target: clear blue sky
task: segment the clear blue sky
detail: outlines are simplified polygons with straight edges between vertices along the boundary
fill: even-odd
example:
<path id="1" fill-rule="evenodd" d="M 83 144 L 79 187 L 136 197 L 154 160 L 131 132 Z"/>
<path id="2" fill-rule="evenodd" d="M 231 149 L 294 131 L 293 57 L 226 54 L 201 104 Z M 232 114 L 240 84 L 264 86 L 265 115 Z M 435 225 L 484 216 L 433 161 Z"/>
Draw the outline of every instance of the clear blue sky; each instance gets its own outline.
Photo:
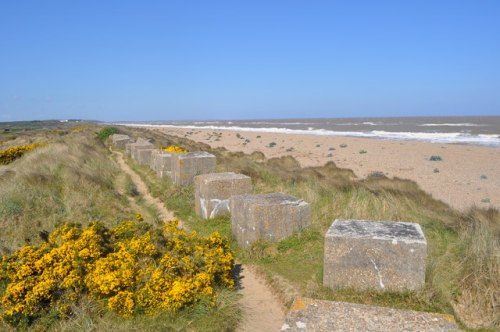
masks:
<path id="1" fill-rule="evenodd" d="M 229 119 L 262 118 L 438 115 L 500 115 L 500 0 L 330 1 L 147 1 L 108 0 L 90 1 L 13 0 L 0 2 L 0 121 L 59 118 L 78 118 L 110 121 L 121 120 Z"/>

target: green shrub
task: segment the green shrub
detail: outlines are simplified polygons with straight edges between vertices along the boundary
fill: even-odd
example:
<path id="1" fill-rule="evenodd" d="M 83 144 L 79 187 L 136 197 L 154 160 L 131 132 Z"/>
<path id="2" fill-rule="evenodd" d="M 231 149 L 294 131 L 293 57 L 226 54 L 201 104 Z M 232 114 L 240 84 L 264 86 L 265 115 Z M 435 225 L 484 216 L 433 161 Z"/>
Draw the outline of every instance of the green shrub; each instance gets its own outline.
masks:
<path id="1" fill-rule="evenodd" d="M 110 136 L 117 133 L 118 131 L 116 128 L 112 127 L 105 127 L 99 131 L 97 135 L 99 139 L 103 141 L 103 142 L 107 140 L 109 137 Z"/>

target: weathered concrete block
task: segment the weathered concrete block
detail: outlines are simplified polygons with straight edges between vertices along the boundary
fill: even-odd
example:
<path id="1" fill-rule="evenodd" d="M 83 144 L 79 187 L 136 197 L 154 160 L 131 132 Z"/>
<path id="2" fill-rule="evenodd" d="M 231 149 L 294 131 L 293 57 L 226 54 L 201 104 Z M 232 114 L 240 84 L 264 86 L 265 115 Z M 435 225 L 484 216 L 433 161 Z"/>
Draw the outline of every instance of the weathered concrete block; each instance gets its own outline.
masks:
<path id="1" fill-rule="evenodd" d="M 155 160 L 156 162 L 156 156 L 162 151 L 158 149 L 154 149 L 151 154 L 150 164 L 150 168 L 154 171 L 156 172 L 156 165 Z"/>
<path id="2" fill-rule="evenodd" d="M 150 165 L 152 152 L 154 151 L 154 149 L 148 148 L 136 148 L 137 158 L 137 162 L 141 165 Z"/>
<path id="3" fill-rule="evenodd" d="M 131 142 L 132 141 L 130 137 L 131 136 L 120 134 L 114 134 L 110 136 L 111 142 L 114 145 L 120 148 L 125 148 L 125 146 L 126 144 Z"/>
<path id="4" fill-rule="evenodd" d="M 172 165 L 172 177 L 174 182 L 178 185 L 188 185 L 192 183 L 195 175 L 211 173 L 215 171 L 216 161 L 216 157 L 208 152 L 199 151 L 199 152 L 178 153 L 174 154 Z"/>
<path id="5" fill-rule="evenodd" d="M 140 142 L 142 143 L 136 143 L 132 145 L 131 150 L 131 156 L 134 160 L 138 161 L 139 155 L 138 156 L 138 151 L 144 149 L 154 149 L 154 145 L 151 143 L 144 143 Z"/>
<path id="6" fill-rule="evenodd" d="M 126 155 L 131 156 L 131 151 L 133 144 L 135 144 L 134 142 L 130 142 L 125 144 L 125 151 Z"/>
<path id="7" fill-rule="evenodd" d="M 272 193 L 268 194 L 246 195 L 231 196 L 230 200 L 230 205 L 232 228 L 232 232 L 241 246 L 246 248 L 250 247 L 252 243 L 260 239 L 271 241 L 279 241 L 308 226 L 311 221 L 311 214 L 309 204 L 302 200 L 283 193 Z"/>
<path id="8" fill-rule="evenodd" d="M 127 155 L 132 157 L 133 155 L 133 151 L 134 147 L 139 146 L 144 146 L 142 145 L 151 146 L 152 149 L 152 144 L 149 140 L 145 139 L 139 137 L 134 143 L 132 140 L 130 142 L 125 144 L 125 150 Z"/>
<path id="9" fill-rule="evenodd" d="M 217 216 L 230 215 L 229 199 L 231 196 L 251 193 L 252 187 L 251 178 L 245 175 L 231 172 L 226 173 L 215 173 L 199 175 L 194 177 L 195 193 L 195 208 L 197 215 L 205 219 L 213 218 Z"/>
<path id="10" fill-rule="evenodd" d="M 333 288 L 375 289 L 393 291 L 419 290 L 424 284 L 425 278 L 425 267 L 427 243 L 424 235 L 419 225 L 414 223 L 396 222 L 384 222 L 353 220 L 335 220 L 325 235 L 324 268 L 324 285 Z"/>
<path id="11" fill-rule="evenodd" d="M 294 331 L 322 331 L 326 332 L 341 331 L 378 331 L 383 332 L 418 331 L 460 331 L 460 329 L 451 315 L 447 315 L 407 310 L 401 310 L 390 308 L 359 304 L 321 300 L 306 298 L 296 298 L 290 309 L 282 326 L 281 331 L 293 332 Z"/>
<path id="12" fill-rule="evenodd" d="M 151 169 L 155 171 L 159 177 L 171 177 L 172 171 L 172 167 L 173 153 L 167 153 L 157 149 L 152 152 L 150 165 Z"/>

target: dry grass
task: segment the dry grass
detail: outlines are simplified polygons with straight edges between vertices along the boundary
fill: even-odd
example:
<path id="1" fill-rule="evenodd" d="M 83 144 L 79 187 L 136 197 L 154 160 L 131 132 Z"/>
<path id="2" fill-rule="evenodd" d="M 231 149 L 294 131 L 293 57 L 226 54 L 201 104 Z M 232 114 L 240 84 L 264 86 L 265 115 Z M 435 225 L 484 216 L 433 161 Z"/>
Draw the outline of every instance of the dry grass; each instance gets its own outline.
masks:
<path id="1" fill-rule="evenodd" d="M 464 255 L 459 267 L 462 272 L 460 282 L 461 286 L 460 293 L 454 307 L 457 312 L 469 322 L 471 326 L 478 327 L 483 325 L 485 317 L 491 317 L 493 321 L 492 325 L 500 327 L 500 278 L 499 274 L 500 268 L 500 212 L 496 210 L 483 210 L 474 208 L 462 218 L 460 235 L 462 244 L 464 248 Z"/>
<path id="2" fill-rule="evenodd" d="M 63 137 L 42 138 L 50 143 L 47 146 L 26 154 L 24 157 L 8 165 L 0 167 L 0 195 L 1 245 L 10 250 L 17 248 L 27 242 L 38 241 L 38 233 L 43 230 L 51 232 L 57 224 L 64 222 L 79 222 L 83 224 L 96 220 L 107 222 L 116 222 L 130 216 L 130 211 L 123 210 L 126 201 L 114 189 L 114 178 L 119 171 L 115 164 L 109 162 L 108 153 L 105 147 L 94 138 L 95 133 L 89 131 L 84 133 L 76 133 Z"/>

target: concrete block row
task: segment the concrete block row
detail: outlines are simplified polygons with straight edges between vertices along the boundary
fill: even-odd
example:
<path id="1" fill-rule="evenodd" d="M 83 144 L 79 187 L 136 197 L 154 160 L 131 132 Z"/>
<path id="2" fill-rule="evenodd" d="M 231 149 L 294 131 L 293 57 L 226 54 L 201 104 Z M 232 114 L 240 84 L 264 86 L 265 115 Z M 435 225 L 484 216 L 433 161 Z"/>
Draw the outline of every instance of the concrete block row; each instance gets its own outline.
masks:
<path id="1" fill-rule="evenodd" d="M 361 290 L 401 291 L 400 292 L 417 290 L 423 287 L 425 280 L 427 242 L 419 224 L 401 222 L 350 220 L 336 220 L 331 226 L 325 236 L 324 267 L 324 285 L 331 288 L 351 288 Z M 226 214 L 231 216 L 232 233 L 241 247 L 248 248 L 258 240 L 279 241 L 305 229 L 311 222 L 311 214 L 310 205 L 301 199 L 282 193 L 252 195 L 250 178 L 242 174 L 228 173 L 216 173 L 195 176 L 195 205 L 197 214 L 205 219 Z"/>
<path id="2" fill-rule="evenodd" d="M 215 172 L 216 160 L 215 156 L 209 153 L 201 151 L 184 153 L 167 153 L 155 148 L 154 144 L 148 140 L 143 138 L 139 138 L 134 142 L 126 135 L 118 135 L 114 134 L 112 140 L 113 144 L 124 147 L 127 155 L 141 165 L 148 165 L 157 173 L 159 177 L 170 177 L 175 184 L 184 186 L 192 184 L 196 175 Z M 128 141 L 122 144 L 125 140 L 124 136 L 128 137 Z M 123 145 L 118 145 L 115 141 L 119 142 Z"/>
<path id="3" fill-rule="evenodd" d="M 196 212 L 203 220 L 225 215 L 230 215 L 232 233 L 241 247 L 248 248 L 258 240 L 279 241 L 303 230 L 311 224 L 311 206 L 303 200 L 284 193 L 252 194 L 251 177 L 230 172 L 222 173 L 215 173 L 216 157 L 206 152 L 166 153 L 153 148 L 153 144 L 145 140 L 124 144 L 128 152 L 139 164 L 148 164 L 161 177 L 170 177 L 176 185 L 189 185 L 194 183 Z M 425 266 L 427 245 L 425 237 L 418 224 L 401 222 L 381 222 L 361 220 L 339 220 L 334 221 L 325 236 L 323 284 L 331 288 L 351 288 L 361 290 L 373 289 L 384 291 L 413 291 L 423 287 L 425 279 Z M 122 138 L 116 138 L 120 143 Z"/>
<path id="4" fill-rule="evenodd" d="M 310 224 L 311 218 L 310 205 L 302 200 L 283 193 L 257 194 L 251 194 L 252 190 L 251 178 L 242 174 L 228 172 L 199 175 L 195 177 L 195 209 L 198 216 L 208 219 L 224 215 L 231 215 L 232 232 L 241 247 L 249 248 L 255 241 L 264 240 L 276 242 L 302 230 Z"/>

